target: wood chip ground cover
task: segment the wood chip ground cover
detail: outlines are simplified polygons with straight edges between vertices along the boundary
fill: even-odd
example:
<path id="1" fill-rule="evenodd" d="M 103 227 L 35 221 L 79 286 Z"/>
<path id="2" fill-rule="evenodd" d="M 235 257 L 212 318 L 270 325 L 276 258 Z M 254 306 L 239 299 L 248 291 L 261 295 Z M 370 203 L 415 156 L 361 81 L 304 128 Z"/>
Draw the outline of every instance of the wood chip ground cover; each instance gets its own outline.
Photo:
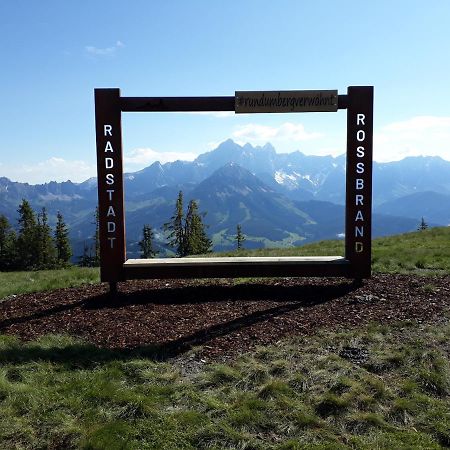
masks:
<path id="1" fill-rule="evenodd" d="M 107 294 L 107 286 L 101 284 L 9 297 L 0 303 L 0 333 L 15 335 L 24 340 L 33 340 L 48 334 L 67 334 L 78 337 L 99 347 L 121 350 L 134 349 L 159 359 L 178 358 L 193 348 L 198 349 L 194 358 L 204 361 L 228 359 L 261 345 L 274 344 L 286 337 L 309 335 L 320 329 L 354 328 L 372 322 L 385 324 L 401 320 L 411 320 L 419 322 L 440 321 L 450 306 L 450 276 L 421 277 L 406 275 L 378 274 L 358 288 L 346 279 L 292 278 L 242 282 L 227 279 L 213 280 L 155 280 L 131 281 L 120 284 L 118 297 L 112 300 Z M 348 349 L 349 358 L 364 358 L 355 353 Z"/>

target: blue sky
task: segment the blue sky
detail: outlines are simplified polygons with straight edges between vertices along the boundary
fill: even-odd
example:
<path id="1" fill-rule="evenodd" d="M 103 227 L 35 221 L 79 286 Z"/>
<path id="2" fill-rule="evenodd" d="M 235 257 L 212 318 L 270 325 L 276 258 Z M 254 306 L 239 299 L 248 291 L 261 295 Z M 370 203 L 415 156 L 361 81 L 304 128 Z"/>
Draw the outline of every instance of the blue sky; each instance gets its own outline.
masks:
<path id="1" fill-rule="evenodd" d="M 236 1 L 65 1 L 1 0 L 0 5 L 1 104 L 0 113 L 0 174 L 16 181 L 39 183 L 54 180 L 80 182 L 95 174 L 95 146 L 93 89 L 97 87 L 120 87 L 123 96 L 155 96 L 232 95 L 237 90 L 337 89 L 344 94 L 348 85 L 375 85 L 374 156 L 377 161 L 397 160 L 410 155 L 438 155 L 450 161 L 450 2 L 445 0 L 360 2 L 356 1 Z M 257 145 L 270 141 L 279 152 L 301 151 L 307 154 L 342 154 L 345 150 L 345 111 L 335 113 L 229 115 L 127 113 L 123 115 L 123 134 L 125 166 L 128 171 L 138 170 L 157 160 L 192 159 L 228 138 Z"/>

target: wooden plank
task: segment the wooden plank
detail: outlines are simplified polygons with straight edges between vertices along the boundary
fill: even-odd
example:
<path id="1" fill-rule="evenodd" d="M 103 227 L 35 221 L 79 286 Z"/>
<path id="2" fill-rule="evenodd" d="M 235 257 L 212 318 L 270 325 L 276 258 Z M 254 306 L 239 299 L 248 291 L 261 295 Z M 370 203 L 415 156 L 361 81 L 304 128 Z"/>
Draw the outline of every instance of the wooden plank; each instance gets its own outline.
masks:
<path id="1" fill-rule="evenodd" d="M 124 112 L 166 112 L 209 111 L 234 111 L 235 107 L 235 96 L 215 96 L 213 97 L 121 97 L 121 110 Z"/>
<path id="2" fill-rule="evenodd" d="M 179 258 L 165 258 L 143 259 L 129 259 L 125 262 L 125 266 L 130 267 L 136 266 L 140 267 L 145 266 L 168 266 L 203 265 L 207 266 L 252 264 L 256 265 L 279 264 L 277 265 L 308 264 L 318 264 L 326 262 L 336 264 L 342 264 L 346 261 L 344 257 L 340 256 L 305 256 L 301 257 L 295 256 L 293 257 L 217 257 L 195 258 L 191 257 Z"/>
<path id="3" fill-rule="evenodd" d="M 198 258 L 138 259 L 127 260 L 123 266 L 127 279 L 148 278 L 209 278 L 232 277 L 269 277 L 324 276 L 348 276 L 350 267 L 348 260 L 340 256 L 328 256 L 324 257 L 256 257 Z"/>
<path id="4" fill-rule="evenodd" d="M 217 111 L 235 111 L 235 105 L 236 101 L 235 96 L 215 96 L 213 97 L 121 97 L 120 102 L 121 111 L 126 112 L 174 112 Z M 347 109 L 347 95 L 338 95 L 337 104 L 337 109 Z"/>

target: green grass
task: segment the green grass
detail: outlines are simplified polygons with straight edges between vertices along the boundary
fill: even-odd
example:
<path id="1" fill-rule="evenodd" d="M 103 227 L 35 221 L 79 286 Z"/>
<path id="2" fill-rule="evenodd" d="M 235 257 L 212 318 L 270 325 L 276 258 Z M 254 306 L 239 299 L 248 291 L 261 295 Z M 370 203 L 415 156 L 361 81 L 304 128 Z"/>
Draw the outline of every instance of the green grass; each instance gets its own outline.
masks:
<path id="1" fill-rule="evenodd" d="M 82 268 L 74 266 L 66 269 L 35 271 L 9 272 L 0 272 L 0 299 L 12 295 L 19 295 L 25 293 L 52 290 L 60 288 L 76 286 L 84 284 L 95 283 L 99 282 L 99 268 Z"/>
<path id="2" fill-rule="evenodd" d="M 374 239 L 372 253 L 372 267 L 374 272 L 389 273 L 410 273 L 423 274 L 430 273 L 434 274 L 445 273 L 450 273 L 450 227 L 436 227 L 421 231 Z M 223 253 L 222 256 L 311 256 L 344 255 L 344 240 L 327 240 L 292 248 L 275 249 L 243 250 Z"/>
<path id="3" fill-rule="evenodd" d="M 409 233 L 373 240 L 373 247 L 372 266 L 374 272 L 383 273 L 411 273 L 420 275 L 435 274 L 450 274 L 450 227 L 436 227 L 424 231 Z M 0 272 L 0 299 L 10 295 L 17 295 L 28 292 L 35 292 L 79 285 L 89 283 L 95 283 L 99 281 L 99 269 L 72 267 L 67 269 L 44 271 L 20 272 Z M 344 255 L 344 243 L 341 239 L 317 242 L 299 247 L 277 249 L 243 250 L 230 252 L 210 254 L 202 256 L 303 256 L 338 255 Z M 424 287 L 432 292 L 433 286 Z"/>
<path id="4" fill-rule="evenodd" d="M 22 343 L 13 337 L 0 336 L 0 448 L 167 449 L 246 448 L 261 449 L 345 448 L 368 449 L 437 449 L 450 445 L 450 368 L 448 360 L 450 329 L 448 324 L 427 326 L 405 321 L 389 327 L 374 325 L 355 331 L 320 332 L 313 336 L 279 343 L 275 346 L 260 348 L 227 364 L 205 364 L 193 374 L 182 370 L 181 363 L 158 362 L 147 358 L 137 350 L 129 353 L 99 349 L 69 337 L 51 336 L 30 343 Z M 345 346 L 362 347 L 368 354 L 365 362 L 356 364 L 338 355 Z"/>
<path id="5" fill-rule="evenodd" d="M 197 371 L 185 371 L 181 363 L 160 362 L 149 359 L 143 350 L 124 352 L 101 349 L 69 337 L 49 336 L 24 344 L 14 337 L 0 335 L 0 448 L 10 449 L 59 448 L 106 449 L 329 449 L 349 448 L 364 449 L 434 449 L 450 447 L 450 325 L 444 321 L 431 326 L 408 322 L 388 326 L 372 325 L 360 330 L 331 332 L 321 331 L 314 336 L 288 341 L 281 341 L 275 346 L 263 347 L 227 363 L 202 364 Z M 450 273 L 450 228 L 435 229 L 374 240 L 374 270 L 379 272 Z M 21 293 L 98 282 L 98 269 L 71 268 L 56 271 L 0 273 L 0 298 Z M 326 241 L 298 248 L 252 252 L 242 251 L 240 255 L 338 255 L 343 253 L 343 241 Z M 360 348 L 365 357 L 357 364 L 345 358 L 344 347 Z M 425 283 L 423 290 L 432 294 L 435 286 Z M 186 354 L 187 363 L 196 357 Z"/>

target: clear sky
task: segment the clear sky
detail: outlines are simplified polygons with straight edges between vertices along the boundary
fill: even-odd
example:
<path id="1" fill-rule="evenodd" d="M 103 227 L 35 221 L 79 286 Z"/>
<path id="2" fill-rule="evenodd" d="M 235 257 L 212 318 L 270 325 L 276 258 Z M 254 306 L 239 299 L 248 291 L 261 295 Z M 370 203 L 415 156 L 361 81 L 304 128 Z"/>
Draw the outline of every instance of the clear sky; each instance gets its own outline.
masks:
<path id="1" fill-rule="evenodd" d="M 375 85 L 374 158 L 379 161 L 392 161 L 411 155 L 438 155 L 450 161 L 450 0 L 380 0 L 376 1 L 236 0 L 219 1 L 145 0 L 121 1 L 1 0 L 0 5 L 0 76 L 1 96 L 0 119 L 0 174 L 13 180 L 34 183 L 71 180 L 77 183 L 95 175 L 94 87 L 120 87 L 123 96 L 177 96 L 232 95 L 237 90 L 337 89 L 344 94 L 348 85 Z M 270 141 L 279 152 L 301 151 L 307 154 L 342 154 L 345 150 L 345 111 L 334 113 L 233 115 L 127 113 L 123 115 L 123 137 L 126 171 L 137 171 L 157 160 L 192 159 L 228 138 L 259 145 Z"/>

